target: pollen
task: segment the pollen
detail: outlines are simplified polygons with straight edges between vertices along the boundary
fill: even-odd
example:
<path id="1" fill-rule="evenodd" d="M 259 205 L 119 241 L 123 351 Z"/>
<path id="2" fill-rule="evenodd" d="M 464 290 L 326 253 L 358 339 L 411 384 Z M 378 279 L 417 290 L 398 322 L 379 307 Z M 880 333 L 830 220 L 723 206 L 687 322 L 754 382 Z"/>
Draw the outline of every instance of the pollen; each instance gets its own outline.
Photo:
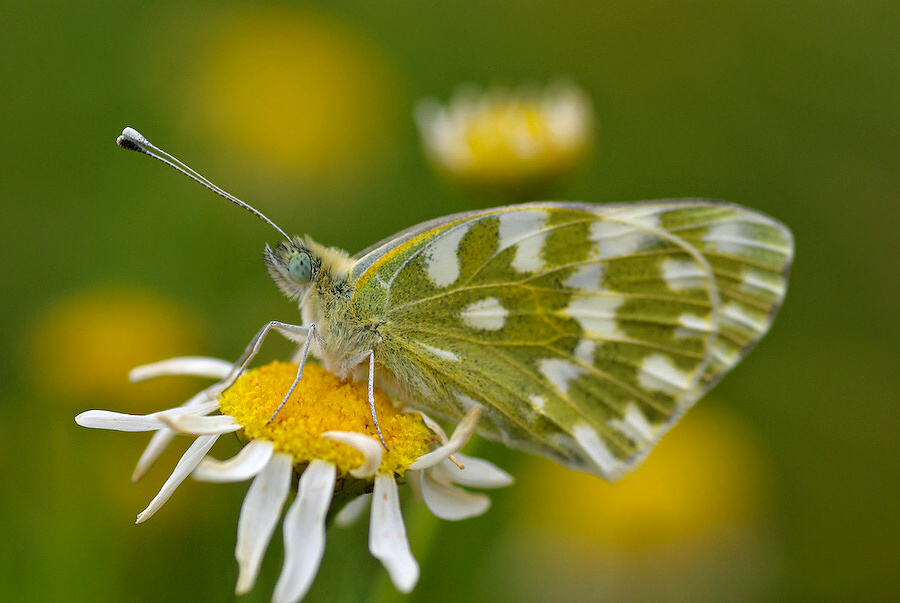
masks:
<path id="1" fill-rule="evenodd" d="M 329 431 L 345 431 L 361 433 L 377 438 L 369 407 L 366 384 L 343 381 L 316 363 L 307 364 L 300 382 L 288 401 L 271 424 L 266 424 L 289 389 L 296 375 L 297 364 L 274 362 L 260 368 L 247 371 L 220 398 L 219 405 L 222 412 L 235 418 L 243 427 L 246 438 L 272 441 L 277 451 L 292 455 L 295 465 L 302 465 L 316 459 L 332 462 L 342 475 L 359 466 L 364 461 L 362 453 L 347 445 L 322 437 L 322 433 Z M 432 436 L 418 414 L 399 412 L 385 393 L 375 388 L 376 415 L 389 451 L 385 451 L 378 473 L 402 475 L 414 460 L 428 451 Z"/>

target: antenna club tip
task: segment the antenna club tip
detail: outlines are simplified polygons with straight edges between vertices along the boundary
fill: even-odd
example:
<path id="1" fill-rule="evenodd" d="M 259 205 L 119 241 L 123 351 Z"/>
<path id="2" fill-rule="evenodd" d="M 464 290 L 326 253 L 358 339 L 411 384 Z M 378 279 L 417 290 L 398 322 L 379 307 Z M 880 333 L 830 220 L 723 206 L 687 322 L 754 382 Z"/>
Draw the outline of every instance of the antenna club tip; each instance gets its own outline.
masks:
<path id="1" fill-rule="evenodd" d="M 121 135 L 117 140 L 117 142 L 123 139 L 130 142 L 142 145 L 148 144 L 149 142 L 142 134 L 135 129 L 129 126 L 124 128 Z"/>

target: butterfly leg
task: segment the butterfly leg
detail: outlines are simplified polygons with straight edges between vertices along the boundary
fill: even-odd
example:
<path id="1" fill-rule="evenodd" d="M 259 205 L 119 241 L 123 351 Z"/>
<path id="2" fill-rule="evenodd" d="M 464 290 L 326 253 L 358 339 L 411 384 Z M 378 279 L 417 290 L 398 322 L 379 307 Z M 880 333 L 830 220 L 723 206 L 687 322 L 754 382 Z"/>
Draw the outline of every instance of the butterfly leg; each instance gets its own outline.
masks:
<path id="1" fill-rule="evenodd" d="M 303 371 L 309 354 L 310 345 L 315 336 L 316 325 L 312 322 L 308 328 L 306 341 L 305 341 L 298 365 L 298 370 L 295 378 L 288 391 L 272 415 L 266 423 L 271 424 L 288 400 L 301 380 Z"/>
<path id="2" fill-rule="evenodd" d="M 224 381 L 225 385 L 217 391 L 213 392 L 213 396 L 220 395 L 229 389 L 237 380 L 258 353 L 264 340 L 271 330 L 276 330 L 287 338 L 292 339 L 291 335 L 307 335 L 307 349 L 310 340 L 309 336 L 315 327 L 314 323 L 307 327 L 276 321 L 270 321 L 255 335 L 234 365 L 233 369 Z"/>
<path id="3" fill-rule="evenodd" d="M 368 389 L 368 400 L 371 414 L 377 434 L 384 448 L 388 451 L 390 450 L 383 436 L 377 419 L 375 407 L 374 392 L 375 368 L 375 357 L 374 350 L 368 350 L 369 362 Z"/>

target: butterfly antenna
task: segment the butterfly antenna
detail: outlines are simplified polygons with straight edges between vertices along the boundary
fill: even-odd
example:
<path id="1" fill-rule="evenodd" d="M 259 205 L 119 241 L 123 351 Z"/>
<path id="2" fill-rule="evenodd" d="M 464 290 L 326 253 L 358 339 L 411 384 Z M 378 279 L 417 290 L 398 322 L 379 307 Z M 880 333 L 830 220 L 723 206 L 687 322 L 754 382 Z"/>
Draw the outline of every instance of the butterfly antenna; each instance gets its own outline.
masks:
<path id="1" fill-rule="evenodd" d="M 267 223 L 288 241 L 292 240 L 283 230 L 258 210 L 222 189 L 172 155 L 150 143 L 148 139 L 136 130 L 130 127 L 126 127 L 116 141 L 121 148 L 147 155 L 169 166 L 215 193 L 248 211 Z"/>

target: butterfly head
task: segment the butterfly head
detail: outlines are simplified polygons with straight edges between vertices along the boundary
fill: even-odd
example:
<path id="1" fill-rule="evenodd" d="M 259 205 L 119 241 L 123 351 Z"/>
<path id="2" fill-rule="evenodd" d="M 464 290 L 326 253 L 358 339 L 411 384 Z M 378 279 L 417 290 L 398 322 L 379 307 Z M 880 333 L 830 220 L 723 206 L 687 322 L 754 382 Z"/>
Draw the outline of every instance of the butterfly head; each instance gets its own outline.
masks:
<path id="1" fill-rule="evenodd" d="M 295 237 L 288 241 L 284 241 L 277 244 L 274 249 L 267 245 L 264 252 L 264 259 L 270 274 L 282 291 L 291 299 L 299 299 L 318 279 L 322 264 L 322 259 L 307 241 L 299 237 Z"/>
<path id="2" fill-rule="evenodd" d="M 339 249 L 326 247 L 306 237 L 294 237 L 276 244 L 274 249 L 267 245 L 264 252 L 264 259 L 270 274 L 282 291 L 291 299 L 301 299 L 309 289 L 318 285 L 320 289 L 335 291 L 343 290 L 353 261 L 346 252 Z"/>

